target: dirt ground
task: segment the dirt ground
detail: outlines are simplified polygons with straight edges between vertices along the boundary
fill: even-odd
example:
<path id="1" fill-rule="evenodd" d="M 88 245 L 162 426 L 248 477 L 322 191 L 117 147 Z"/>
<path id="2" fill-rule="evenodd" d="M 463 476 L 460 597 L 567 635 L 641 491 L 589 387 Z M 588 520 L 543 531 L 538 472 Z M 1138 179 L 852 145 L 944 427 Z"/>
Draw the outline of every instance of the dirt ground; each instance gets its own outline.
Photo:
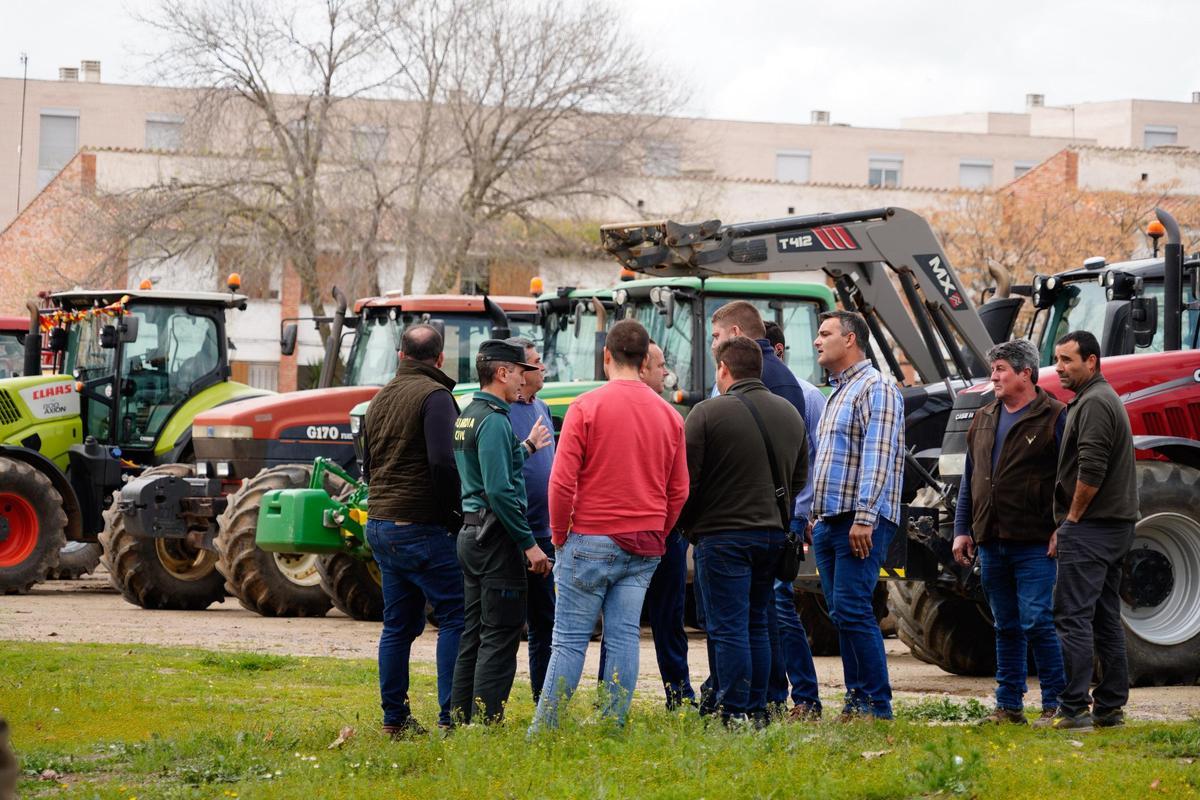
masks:
<path id="1" fill-rule="evenodd" d="M 40 584 L 28 595 L 0 596 L 0 640 L 153 644 L 347 658 L 374 658 L 380 630 L 379 623 L 356 622 L 333 610 L 324 618 L 296 619 L 268 619 L 243 609 L 234 597 L 203 611 L 147 611 L 126 603 L 110 586 L 104 573 L 75 581 L 57 581 Z M 904 644 L 893 638 L 886 641 L 892 683 L 897 699 L 940 696 L 973 697 L 990 704 L 993 681 L 989 678 L 968 678 L 951 675 L 913 658 Z M 1153 720 L 1200 718 L 1200 686 L 1133 689 L 1128 710 L 1130 718 Z M 649 631 L 643 633 L 640 690 L 658 693 L 660 684 Z M 820 657 L 815 660 L 823 695 L 836 695 L 841 685 L 841 661 L 835 657 Z M 695 684 L 707 674 L 702 633 L 692 631 L 689 657 Z M 436 632 L 429 629 L 414 645 L 414 659 L 433 664 Z M 590 647 L 585 675 L 597 670 L 598 644 Z M 1035 679 L 1031 679 L 1027 703 L 1039 705 Z M 525 645 L 521 647 L 518 672 L 527 676 Z"/>

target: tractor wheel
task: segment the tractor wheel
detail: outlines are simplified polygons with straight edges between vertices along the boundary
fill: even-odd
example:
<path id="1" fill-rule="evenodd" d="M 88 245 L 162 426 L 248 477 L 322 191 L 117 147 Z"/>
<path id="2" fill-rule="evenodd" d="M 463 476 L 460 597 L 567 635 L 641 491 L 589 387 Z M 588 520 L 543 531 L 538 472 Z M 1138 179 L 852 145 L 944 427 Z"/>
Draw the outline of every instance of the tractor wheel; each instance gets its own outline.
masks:
<path id="1" fill-rule="evenodd" d="M 973 676 L 993 675 L 995 671 L 995 639 L 994 628 L 983 607 L 974 601 L 931 589 L 926 583 L 893 581 L 888 583 L 890 611 L 896 622 L 898 637 L 908 646 L 914 657 L 954 674 Z"/>
<path id="2" fill-rule="evenodd" d="M 75 580 L 94 571 L 100 562 L 102 549 L 98 542 L 69 542 L 61 549 L 57 567 L 47 571 L 46 579 L 55 580 Z"/>
<path id="3" fill-rule="evenodd" d="M 214 602 L 224 602 L 224 578 L 216 569 L 216 553 L 196 547 L 185 538 L 160 538 L 135 536 L 126 529 L 123 515 L 119 511 L 114 492 L 114 503 L 104 514 L 105 526 L 99 537 L 103 550 L 101 561 L 109 571 L 111 583 L 129 603 L 149 609 L 198 610 L 206 608 Z M 195 472 L 191 464 L 167 464 L 147 469 L 142 475 L 171 475 L 190 478 Z"/>
<path id="4" fill-rule="evenodd" d="M 47 476 L 30 464 L 0 456 L 0 591 L 7 593 L 25 593 L 58 565 L 61 548 L 66 544 L 65 531 L 67 521 L 62 498 Z"/>
<path id="5" fill-rule="evenodd" d="M 1125 629 L 1130 681 L 1132 685 L 1194 684 L 1200 676 L 1200 487 L 1200 470 L 1176 463 L 1141 461 L 1137 467 L 1141 519 L 1136 526 L 1133 545 L 1127 558 L 1122 583 L 1122 618 Z"/>
<path id="6" fill-rule="evenodd" d="M 258 547 L 255 540 L 261 502 L 265 493 L 273 490 L 307 488 L 313 468 L 307 465 L 284 465 L 263 470 L 242 484 L 241 488 L 229 497 L 226 510 L 218 519 L 219 532 L 216 541 L 218 556 L 217 568 L 225 578 L 227 590 L 247 609 L 267 617 L 322 616 L 331 608 L 330 598 L 322 588 L 317 568 L 318 555 L 268 552 Z"/>
<path id="7" fill-rule="evenodd" d="M 378 567 L 373 559 L 364 560 L 345 553 L 336 553 L 320 557 L 318 564 L 321 585 L 337 609 L 354 619 L 364 621 L 382 621 L 384 604 L 381 577 Z"/>
<path id="8" fill-rule="evenodd" d="M 813 656 L 836 656 L 840 654 L 840 643 L 837 630 L 830 618 L 824 596 L 818 591 L 809 591 L 796 588 L 794 592 L 795 604 L 809 641 Z M 877 586 L 872 599 L 875 616 L 881 623 L 888 613 L 886 587 L 881 581 Z M 889 633 L 884 631 L 885 637 Z"/>

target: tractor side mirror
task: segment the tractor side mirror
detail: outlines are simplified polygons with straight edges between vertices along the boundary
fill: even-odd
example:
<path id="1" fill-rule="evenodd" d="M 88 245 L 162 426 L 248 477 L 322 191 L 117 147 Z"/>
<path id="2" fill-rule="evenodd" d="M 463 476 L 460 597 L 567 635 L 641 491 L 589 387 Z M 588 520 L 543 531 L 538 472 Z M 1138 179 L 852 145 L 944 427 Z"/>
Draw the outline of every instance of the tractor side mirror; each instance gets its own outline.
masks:
<path id="1" fill-rule="evenodd" d="M 281 333 L 280 342 L 281 352 L 283 356 L 291 356 L 295 353 L 298 337 L 298 327 L 296 323 L 288 323 L 283 328 Z"/>
<path id="2" fill-rule="evenodd" d="M 119 342 L 119 338 L 117 329 L 115 325 L 104 325 L 100 331 L 100 346 L 104 349 L 115 349 Z"/>
<path id="3" fill-rule="evenodd" d="M 574 333 L 575 337 L 579 337 L 581 330 L 584 309 L 582 302 L 576 304 L 573 313 L 573 319 Z"/>
<path id="4" fill-rule="evenodd" d="M 56 352 L 66 351 L 68 344 L 68 333 L 66 329 L 59 327 L 54 327 L 49 332 L 49 350 Z"/>
<path id="5" fill-rule="evenodd" d="M 1144 348 L 1151 345 L 1157 331 L 1158 313 L 1158 307 L 1157 298 L 1150 296 L 1141 296 L 1130 301 L 1131 325 L 1136 346 Z"/>
<path id="6" fill-rule="evenodd" d="M 138 338 L 139 322 L 139 318 L 135 316 L 125 316 L 121 320 L 117 325 L 120 342 L 127 344 L 135 342 Z"/>
<path id="7" fill-rule="evenodd" d="M 668 289 L 660 292 L 660 296 L 665 317 L 665 327 L 672 328 L 675 320 L 676 302 L 674 292 Z"/>

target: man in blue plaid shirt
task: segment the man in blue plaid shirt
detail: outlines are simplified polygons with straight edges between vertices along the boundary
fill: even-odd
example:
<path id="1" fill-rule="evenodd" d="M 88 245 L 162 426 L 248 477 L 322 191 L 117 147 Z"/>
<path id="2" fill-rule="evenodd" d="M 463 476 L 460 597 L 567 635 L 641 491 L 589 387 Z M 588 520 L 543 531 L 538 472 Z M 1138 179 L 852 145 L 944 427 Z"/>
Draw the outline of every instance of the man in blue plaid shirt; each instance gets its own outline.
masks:
<path id="1" fill-rule="evenodd" d="M 821 419 L 814 476 L 813 551 L 830 616 L 838 629 L 846 688 L 842 719 L 863 715 L 892 719 L 891 691 L 882 636 L 873 612 L 872 597 L 881 566 L 900 521 L 900 493 L 904 462 L 903 403 L 898 387 L 873 367 L 867 356 L 869 330 L 862 316 L 845 310 L 823 313 L 815 345 L 819 364 L 830 372 L 833 390 Z"/>

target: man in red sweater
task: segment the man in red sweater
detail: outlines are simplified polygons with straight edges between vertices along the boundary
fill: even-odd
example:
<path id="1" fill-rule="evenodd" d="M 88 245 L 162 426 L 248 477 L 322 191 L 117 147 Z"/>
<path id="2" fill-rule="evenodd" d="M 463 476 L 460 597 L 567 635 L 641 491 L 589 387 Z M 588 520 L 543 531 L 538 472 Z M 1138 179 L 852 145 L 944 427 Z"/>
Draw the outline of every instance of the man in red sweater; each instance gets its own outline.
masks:
<path id="1" fill-rule="evenodd" d="M 638 377 L 648 358 L 649 336 L 644 327 L 633 319 L 615 323 L 607 338 L 603 356 L 608 383 L 574 401 L 564 422 L 549 483 L 550 526 L 557 555 L 554 568 L 557 595 L 551 657 L 531 731 L 558 725 L 560 708 L 579 684 L 588 643 L 601 612 L 604 616 L 607 653 L 603 678 L 606 696 L 601 712 L 624 724 L 638 676 L 640 616 L 646 590 L 688 494 L 689 483 L 683 421 L 676 411 Z"/>

